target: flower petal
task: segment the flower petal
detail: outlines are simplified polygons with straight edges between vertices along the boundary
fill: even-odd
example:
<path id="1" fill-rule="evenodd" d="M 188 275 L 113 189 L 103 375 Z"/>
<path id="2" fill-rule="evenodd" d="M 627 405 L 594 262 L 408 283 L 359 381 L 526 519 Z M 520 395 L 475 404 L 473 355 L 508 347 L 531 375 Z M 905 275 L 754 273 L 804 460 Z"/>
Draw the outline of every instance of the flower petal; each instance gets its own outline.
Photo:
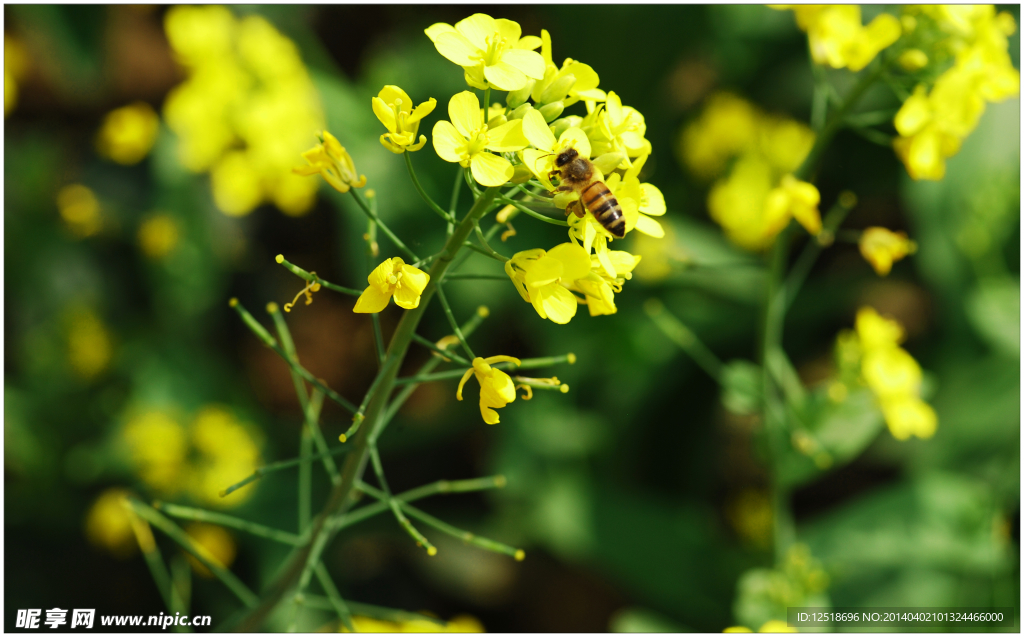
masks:
<path id="1" fill-rule="evenodd" d="M 487 50 L 487 37 L 493 35 L 498 29 L 494 19 L 490 16 L 482 13 L 477 13 L 462 20 L 455 24 L 455 29 L 464 36 L 475 46 L 479 49 Z"/>
<path id="2" fill-rule="evenodd" d="M 528 290 L 535 290 L 541 287 L 553 284 L 558 282 L 562 276 L 563 272 L 563 265 L 560 260 L 544 255 L 538 259 L 528 268 L 524 278 Z"/>
<path id="3" fill-rule="evenodd" d="M 431 113 L 436 108 L 436 100 L 431 97 L 427 101 L 422 103 L 415 108 L 406 119 L 406 123 L 410 126 L 418 122 Z"/>
<path id="4" fill-rule="evenodd" d="M 663 195 L 657 187 L 648 183 L 644 183 L 639 186 L 643 192 L 644 205 L 640 207 L 640 211 L 647 215 L 656 216 L 664 215 L 667 209 Z"/>
<path id="5" fill-rule="evenodd" d="M 582 247 L 570 242 L 557 245 L 546 253 L 548 257 L 558 260 L 562 265 L 561 282 L 568 284 L 577 279 L 585 278 L 589 273 L 591 268 L 591 261 L 588 253 Z"/>
<path id="6" fill-rule="evenodd" d="M 533 305 L 542 317 L 549 319 L 558 324 L 567 324 L 576 314 L 578 302 L 575 296 L 568 290 L 560 285 L 552 284 L 535 290 Z"/>
<path id="7" fill-rule="evenodd" d="M 395 289 L 394 297 L 397 305 L 405 309 L 413 309 L 419 306 L 421 294 L 411 287 L 404 285 L 400 285 Z"/>
<path id="8" fill-rule="evenodd" d="M 424 32 L 432 42 L 436 42 L 439 36 L 444 33 L 457 33 L 454 27 L 445 23 L 436 23 L 425 29 Z"/>
<path id="9" fill-rule="evenodd" d="M 545 63 L 543 57 L 538 53 L 532 50 L 516 49 L 509 49 L 504 52 L 501 57 L 501 62 L 509 65 L 515 68 L 525 75 L 530 78 L 539 80 L 544 78 L 545 72 Z"/>
<path id="10" fill-rule="evenodd" d="M 404 107 L 399 110 L 411 110 L 412 101 L 408 94 L 402 89 L 395 85 L 385 85 L 377 96 L 387 104 L 395 104 L 397 100 L 402 100 L 401 106 Z"/>
<path id="11" fill-rule="evenodd" d="M 522 120 L 513 120 L 487 131 L 488 141 L 486 149 L 498 152 L 509 152 L 523 149 L 530 143 L 523 133 L 523 124 Z"/>
<path id="12" fill-rule="evenodd" d="M 472 66 L 477 62 L 473 57 L 479 53 L 479 48 L 474 46 L 469 40 L 459 33 L 453 31 L 441 33 L 434 42 L 436 48 L 442 56 L 460 66 L 466 67 Z"/>
<path id="13" fill-rule="evenodd" d="M 459 134 L 455 127 L 448 121 L 441 120 L 435 123 L 432 134 L 432 140 L 434 148 L 439 157 L 449 162 L 456 163 L 461 162 L 464 158 L 466 143 L 465 137 Z"/>
<path id="14" fill-rule="evenodd" d="M 553 151 L 556 143 L 556 140 L 544 118 L 538 110 L 531 110 L 526 113 L 522 119 L 522 132 L 534 148 L 545 151 Z"/>
<path id="15" fill-rule="evenodd" d="M 589 158 L 592 152 L 591 144 L 585 132 L 581 129 L 577 127 L 570 127 L 560 135 L 557 146 L 558 149 L 565 148 L 571 144 L 581 156 Z"/>
<path id="16" fill-rule="evenodd" d="M 371 272 L 367 280 L 370 285 L 388 293 L 390 296 L 390 285 L 387 278 L 394 272 L 396 258 L 389 258 L 384 261 Z"/>
<path id="17" fill-rule="evenodd" d="M 396 133 L 396 120 L 394 112 L 380 97 L 373 97 L 371 101 L 373 112 L 389 132 Z"/>
<path id="18" fill-rule="evenodd" d="M 470 91 L 463 91 L 452 97 L 449 103 L 449 116 L 456 129 L 464 138 L 469 138 L 483 126 L 483 118 L 478 97 Z"/>
<path id="19" fill-rule="evenodd" d="M 657 238 L 663 238 L 665 235 L 665 231 L 659 222 L 641 213 L 638 217 L 636 224 L 635 229 L 644 234 Z"/>
<path id="20" fill-rule="evenodd" d="M 522 32 L 521 26 L 517 23 L 513 21 L 505 19 L 495 19 L 494 23 L 497 30 L 504 39 L 509 43 L 514 45 L 519 42 Z"/>
<path id="21" fill-rule="evenodd" d="M 484 152 L 474 154 L 471 160 L 471 171 L 476 181 L 485 186 L 500 186 L 508 182 L 514 174 L 514 170 L 510 162 L 499 156 Z"/>
<path id="22" fill-rule="evenodd" d="M 354 313 L 379 313 L 388 305 L 391 295 L 384 292 L 374 285 L 370 285 L 359 297 L 353 309 Z"/>
<path id="23" fill-rule="evenodd" d="M 503 91 L 513 91 L 521 89 L 527 84 L 528 80 L 527 76 L 514 66 L 503 61 L 499 61 L 497 64 L 484 67 L 484 75 L 488 82 L 496 88 Z"/>
<path id="24" fill-rule="evenodd" d="M 430 279 L 429 274 L 409 265 L 402 265 L 400 269 L 402 273 L 402 283 L 403 287 L 412 290 L 418 295 L 422 294 Z"/>

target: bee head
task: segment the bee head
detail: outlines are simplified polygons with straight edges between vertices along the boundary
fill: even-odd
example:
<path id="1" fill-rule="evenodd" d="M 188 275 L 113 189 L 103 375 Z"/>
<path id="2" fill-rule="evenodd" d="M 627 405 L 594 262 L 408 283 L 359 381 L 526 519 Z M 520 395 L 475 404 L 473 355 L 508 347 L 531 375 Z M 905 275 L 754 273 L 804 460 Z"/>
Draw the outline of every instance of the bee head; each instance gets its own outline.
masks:
<path id="1" fill-rule="evenodd" d="M 574 148 L 570 148 L 558 154 L 555 162 L 557 167 L 561 168 L 563 167 L 578 157 L 578 153 Z"/>

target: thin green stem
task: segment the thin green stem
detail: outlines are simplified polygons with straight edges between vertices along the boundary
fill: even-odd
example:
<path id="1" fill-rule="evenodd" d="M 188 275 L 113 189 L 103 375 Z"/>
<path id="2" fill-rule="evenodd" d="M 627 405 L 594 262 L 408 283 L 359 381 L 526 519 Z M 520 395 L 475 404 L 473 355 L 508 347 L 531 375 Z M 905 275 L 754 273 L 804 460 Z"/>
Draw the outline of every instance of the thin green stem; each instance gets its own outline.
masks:
<path id="1" fill-rule="evenodd" d="M 413 336 L 413 340 L 431 350 L 462 365 L 470 366 L 472 362 L 446 349 L 439 347 L 433 342 L 417 334 Z"/>
<path id="2" fill-rule="evenodd" d="M 377 313 L 372 313 L 371 318 L 378 364 L 378 370 L 383 364 L 386 354 L 383 336 L 379 316 Z"/>
<path id="3" fill-rule="evenodd" d="M 517 366 L 509 362 L 501 362 L 491 366 L 503 370 L 526 369 L 540 368 L 563 363 L 574 364 L 576 357 L 572 353 L 563 356 L 526 359 L 521 360 L 521 365 Z M 420 374 L 396 379 L 395 384 L 399 385 L 411 383 L 419 383 L 460 378 L 470 367 L 450 370 L 431 374 Z"/>
<path id="4" fill-rule="evenodd" d="M 396 623 L 418 621 L 425 621 L 442 626 L 447 623 L 437 618 L 416 613 L 351 601 L 346 603 L 353 614 Z M 324 610 L 335 610 L 331 601 L 326 597 L 310 594 L 306 594 L 303 601 L 304 605 L 310 608 L 316 608 Z"/>
<path id="5" fill-rule="evenodd" d="M 225 568 L 202 546 L 197 543 L 180 528 L 170 520 L 151 507 L 133 498 L 127 498 L 128 504 L 137 515 L 162 531 L 189 553 L 208 569 L 248 607 L 253 608 L 258 604 L 259 598 L 230 571 Z"/>
<path id="6" fill-rule="evenodd" d="M 189 614 L 191 603 L 192 582 L 191 567 L 184 555 L 178 553 L 170 558 L 170 568 L 171 582 L 177 595 L 180 600 L 181 606 L 180 611 L 184 614 Z M 176 627 L 183 629 L 178 632 L 192 632 L 190 627 Z M 180 609 L 172 608 L 172 611 L 176 612 Z"/>
<path id="7" fill-rule="evenodd" d="M 436 288 L 438 299 L 442 306 L 445 314 L 452 328 L 462 347 L 472 361 L 476 357 L 469 345 L 464 334 L 455 319 L 453 313 L 444 293 L 442 285 L 438 284 Z"/>
<path id="8" fill-rule="evenodd" d="M 495 280 L 508 281 L 509 279 L 507 275 L 503 274 L 487 274 L 465 273 L 455 273 L 446 275 L 445 281 L 460 280 Z"/>
<path id="9" fill-rule="evenodd" d="M 360 296 L 364 291 L 344 287 L 328 282 L 312 272 L 307 271 L 289 262 L 281 255 L 277 255 L 275 261 L 283 266 L 297 276 L 309 282 L 321 284 L 324 287 L 347 295 Z"/>
<path id="10" fill-rule="evenodd" d="M 503 197 L 498 200 L 505 205 L 512 205 L 521 212 L 539 220 L 554 225 L 568 227 L 569 225 L 567 221 L 553 218 L 539 213 L 516 201 Z"/>
<path id="11" fill-rule="evenodd" d="M 422 198 L 434 212 L 436 212 L 445 222 L 451 223 L 453 219 L 449 214 L 429 197 L 421 185 L 413 166 L 410 152 L 403 153 L 408 170 L 414 186 Z"/>
<path id="12" fill-rule="evenodd" d="M 489 244 L 487 239 L 484 235 L 478 223 L 473 227 L 477 237 L 483 247 L 489 252 L 491 256 L 504 262 L 508 262 L 509 258 L 495 251 Z"/>
<path id="13" fill-rule="evenodd" d="M 347 455 L 341 474 L 341 481 L 333 488 L 326 504 L 311 526 L 309 535 L 312 539 L 293 553 L 266 590 L 257 607 L 240 620 L 238 629 L 251 632 L 261 627 L 265 620 L 277 606 L 283 597 L 304 575 L 310 558 L 318 558 L 334 527 L 326 523 L 335 516 L 346 511 L 353 503 L 353 487 L 364 471 L 369 458 L 368 444 L 371 427 L 362 427 L 352 442 L 352 452 Z M 404 312 L 391 339 L 384 368 L 389 370 L 388 375 L 381 382 L 365 413 L 366 418 L 373 425 L 383 412 L 394 386 L 397 373 L 419 324 L 436 289 L 436 284 L 452 264 L 477 220 L 490 208 L 499 189 L 490 187 L 477 198 L 472 207 L 449 238 L 443 252 L 433 264 L 429 273 L 430 281 L 424 290 L 418 307 Z M 393 359 L 396 363 L 388 366 Z"/>
<path id="14" fill-rule="evenodd" d="M 357 189 L 353 188 L 349 190 L 359 206 L 369 218 L 373 220 L 398 249 L 402 252 L 413 262 L 418 261 L 419 257 L 401 241 L 367 204 Z"/>
<path id="15" fill-rule="evenodd" d="M 477 186 L 471 172 L 470 168 L 464 168 L 463 171 L 464 178 L 467 185 L 474 194 L 474 198 L 479 199 L 481 192 Z"/>
<path id="16" fill-rule="evenodd" d="M 387 503 L 399 523 L 414 540 L 418 546 L 424 547 L 430 557 L 437 554 L 437 550 L 421 532 L 416 529 L 404 514 L 399 502 L 392 495 L 386 479 L 375 442 L 371 441 L 369 445 L 370 459 L 379 483 L 383 491 L 382 493 L 374 489 L 373 491 L 380 494 L 379 500 Z M 368 493 L 366 484 L 359 480 L 356 484 L 356 488 Z"/>
<path id="17" fill-rule="evenodd" d="M 446 236 L 450 237 L 455 228 L 454 220 L 456 219 L 456 215 L 461 187 L 463 182 L 463 170 L 457 169 L 456 177 L 454 181 L 449 208 L 449 220 L 447 224 Z"/>
<path id="18" fill-rule="evenodd" d="M 684 324 L 675 316 L 666 310 L 661 301 L 656 298 L 651 298 L 644 304 L 644 310 L 654 323 L 665 335 L 682 349 L 710 376 L 717 382 L 721 383 L 722 377 L 723 364 L 713 352 Z"/>
<path id="19" fill-rule="evenodd" d="M 317 578 L 325 592 L 332 609 L 337 613 L 341 622 L 349 632 L 356 632 L 351 620 L 351 610 L 339 593 L 334 583 L 322 562 L 315 565 L 315 573 Z"/>
<path id="20" fill-rule="evenodd" d="M 399 501 L 365 483 L 360 483 L 359 488 L 364 492 L 381 501 L 394 502 L 405 512 L 409 515 L 431 526 L 440 531 L 477 547 L 511 556 L 520 561 L 525 557 L 524 551 L 474 534 L 457 528 L 435 517 L 428 514 L 406 502 Z"/>
<path id="21" fill-rule="evenodd" d="M 324 468 L 331 480 L 333 484 L 339 484 L 340 478 L 337 467 L 334 461 L 333 455 L 327 445 L 318 423 L 318 418 L 310 417 L 307 422 L 312 434 L 314 442 L 320 454 Z M 310 410 L 317 415 L 320 413 L 323 400 L 323 394 L 318 389 L 314 389 L 311 398 Z"/>
<path id="22" fill-rule="evenodd" d="M 505 257 L 486 248 L 477 245 L 467 241 L 463 246 L 473 251 L 495 260 L 503 263 L 509 260 Z"/>
<path id="23" fill-rule="evenodd" d="M 807 242 L 793 267 L 786 278 L 785 283 L 778 291 L 780 298 L 775 301 L 776 305 L 781 305 L 783 313 L 791 306 L 823 248 L 831 244 L 841 225 L 856 203 L 856 198 L 844 193 L 826 215 L 823 224 L 822 230 L 817 237 L 813 238 Z"/>
<path id="24" fill-rule="evenodd" d="M 225 489 L 220 493 L 221 497 L 225 497 L 231 493 L 261 478 L 265 475 L 272 472 L 294 466 L 303 462 L 315 460 L 319 459 L 323 457 L 337 455 L 349 451 L 349 447 L 336 447 L 325 452 L 305 457 L 295 458 L 271 463 L 259 468 L 251 475 L 239 482 L 232 485 Z"/>
<path id="25" fill-rule="evenodd" d="M 234 516 L 202 509 L 160 502 L 154 502 L 154 508 L 174 518 L 210 523 L 232 528 L 284 544 L 294 546 L 300 544 L 302 536 L 242 519 Z"/>

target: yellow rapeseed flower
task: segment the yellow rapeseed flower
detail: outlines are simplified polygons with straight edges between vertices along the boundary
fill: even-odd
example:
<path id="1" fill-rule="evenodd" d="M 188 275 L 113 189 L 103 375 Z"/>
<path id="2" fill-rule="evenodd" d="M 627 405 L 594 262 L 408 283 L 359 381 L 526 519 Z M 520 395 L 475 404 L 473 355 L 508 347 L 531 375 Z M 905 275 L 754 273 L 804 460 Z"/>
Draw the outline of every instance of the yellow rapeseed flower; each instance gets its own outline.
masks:
<path id="1" fill-rule="evenodd" d="M 179 234 L 178 225 L 172 216 L 164 213 L 158 213 L 147 218 L 140 225 L 138 231 L 138 241 L 143 253 L 148 257 L 154 259 L 162 258 L 174 250 L 179 241 Z"/>
<path id="2" fill-rule="evenodd" d="M 539 111 L 530 109 L 522 118 L 522 131 L 532 147 L 522 151 L 523 162 L 548 189 L 553 189 L 549 176 L 555 168 L 555 159 L 559 153 L 571 147 L 575 149 L 580 156 L 589 159 L 592 153 L 590 142 L 582 129 L 572 126 L 563 131 L 557 139 Z"/>
<path id="3" fill-rule="evenodd" d="M 847 68 L 855 72 L 864 68 L 882 50 L 894 43 L 902 33 L 900 22 L 895 16 L 883 13 L 866 26 L 862 25 L 860 7 L 856 5 L 777 5 L 773 8 L 791 9 L 795 12 L 798 26 L 807 33 L 812 57 L 816 63 L 829 65 L 833 68 Z"/>
<path id="4" fill-rule="evenodd" d="M 601 156 L 610 153 L 621 153 L 623 158 L 618 168 L 628 168 L 627 157 L 632 158 L 651 153 L 651 143 L 645 138 L 646 126 L 644 116 L 633 107 L 623 105 L 620 97 L 614 92 L 608 92 L 605 103 L 596 105 L 592 102 L 587 102 L 588 114 L 584 119 L 581 127 L 590 141 L 595 156 Z"/>
<path id="5" fill-rule="evenodd" d="M 222 527 L 206 523 L 194 522 L 186 526 L 185 530 L 188 535 L 201 549 L 205 557 L 216 564 L 226 568 L 232 564 L 237 554 L 236 545 L 230 533 Z M 189 553 L 186 553 L 188 560 L 196 574 L 211 580 L 214 576 L 210 570 Z"/>
<path id="6" fill-rule="evenodd" d="M 429 274 L 407 264 L 398 256 L 386 260 L 374 269 L 368 277 L 369 285 L 356 302 L 353 311 L 357 313 L 377 313 L 382 311 L 393 296 L 397 305 L 405 309 L 412 309 L 418 307 L 420 298 L 430 279 Z"/>
<path id="7" fill-rule="evenodd" d="M 641 256 L 631 254 L 624 251 L 608 251 L 608 257 L 617 275 L 613 277 L 608 275 L 605 268 L 596 255 L 591 255 L 591 271 L 584 277 L 577 278 L 570 284 L 570 288 L 584 295 L 589 312 L 591 316 L 614 314 L 617 310 L 614 300 L 614 294 L 621 292 L 624 281 L 632 278 L 632 271 L 641 260 Z"/>
<path id="8" fill-rule="evenodd" d="M 538 106 L 558 104 L 557 113 L 581 100 L 594 101 L 602 101 L 606 99 L 606 93 L 598 88 L 599 76 L 589 65 L 567 58 L 559 69 L 553 61 L 550 33 L 542 28 L 541 37 L 541 54 L 545 63 L 544 77 L 534 82 L 528 94 Z"/>
<path id="9" fill-rule="evenodd" d="M 131 460 L 139 477 L 157 492 L 167 495 L 175 494 L 181 486 L 181 476 L 187 463 L 188 445 L 185 429 L 167 414 L 160 411 L 149 411 L 140 414 L 132 419 L 126 426 L 123 432 L 123 437 L 127 445 Z"/>
<path id="10" fill-rule="evenodd" d="M 440 624 L 424 620 L 413 620 L 393 622 L 358 616 L 351 617 L 353 626 L 357 632 L 364 633 L 474 633 L 485 632 L 482 624 L 474 617 L 467 615 L 459 615 L 444 623 Z M 349 632 L 343 625 L 339 632 Z"/>
<path id="11" fill-rule="evenodd" d="M 85 309 L 78 309 L 71 314 L 68 338 L 68 359 L 74 372 L 83 379 L 90 380 L 102 373 L 108 366 L 112 357 L 112 340 L 108 330 L 98 316 L 92 311 Z"/>
<path id="12" fill-rule="evenodd" d="M 5 118 L 15 108 L 18 98 L 18 84 L 24 77 L 28 69 L 29 61 L 27 50 L 21 41 L 4 33 L 4 73 L 5 77 L 4 96 L 4 110 Z"/>
<path id="13" fill-rule="evenodd" d="M 578 302 L 576 296 L 566 288 L 576 280 L 588 276 L 591 269 L 591 261 L 588 251 L 573 243 L 563 243 L 549 250 L 535 249 L 517 253 L 505 265 L 505 270 L 523 299 L 532 304 L 540 317 L 561 324 L 566 324 L 575 316 Z"/>
<path id="14" fill-rule="evenodd" d="M 357 173 L 351 156 L 334 136 L 326 131 L 322 131 L 322 142 L 313 148 L 303 153 L 302 156 L 310 165 L 292 168 L 294 173 L 305 176 L 319 174 L 334 188 L 343 194 L 353 187 L 360 188 L 366 186 L 366 177 Z"/>
<path id="15" fill-rule="evenodd" d="M 545 61 L 535 50 L 542 42 L 535 36 L 522 37 L 520 24 L 510 20 L 493 18 L 485 14 L 477 13 L 453 25 L 437 23 L 424 30 L 440 53 L 449 60 L 464 68 L 466 82 L 474 88 L 485 89 L 490 87 L 505 91 L 521 90 L 531 79 L 540 80 L 545 76 Z"/>
<path id="16" fill-rule="evenodd" d="M 683 130 L 681 138 L 681 155 L 691 172 L 704 179 L 710 179 L 719 175 L 724 171 L 729 160 L 747 150 L 753 148 L 756 143 L 761 114 L 752 103 L 730 93 L 720 92 L 709 97 L 700 116 Z"/>
<path id="17" fill-rule="evenodd" d="M 878 275 L 885 276 L 890 272 L 893 263 L 916 251 L 916 243 L 909 240 L 905 232 L 894 232 L 881 227 L 869 227 L 863 232 L 859 241 L 859 248 L 862 255 L 872 266 Z"/>
<path id="18" fill-rule="evenodd" d="M 471 375 L 475 376 L 481 387 L 480 400 L 480 410 L 485 423 L 493 425 L 499 422 L 499 417 L 495 409 L 501 408 L 514 401 L 516 397 L 514 385 L 508 374 L 490 366 L 496 363 L 505 361 L 513 363 L 517 366 L 521 364 L 521 360 L 508 356 L 500 355 L 486 358 L 477 357 L 472 362 L 472 366 L 463 376 L 458 386 L 457 393 L 457 399 L 461 402 L 463 387 Z"/>
<path id="19" fill-rule="evenodd" d="M 622 177 L 622 185 L 616 190 L 616 196 L 630 199 L 636 202 L 638 214 L 635 223 L 635 229 L 640 232 L 656 238 L 664 238 L 665 232 L 660 223 L 651 217 L 662 216 L 667 212 L 664 196 L 658 188 L 652 184 L 639 182 L 638 176 L 649 155 L 645 154 L 635 159 Z"/>
<path id="20" fill-rule="evenodd" d="M 114 487 L 104 490 L 90 508 L 85 518 L 85 534 L 90 543 L 109 552 L 118 558 L 123 559 L 132 555 L 135 551 L 137 544 L 132 528 L 131 513 L 124 504 L 126 497 L 130 494 L 124 489 Z"/>
<path id="21" fill-rule="evenodd" d="M 228 486 L 236 483 L 252 474 L 262 464 L 259 446 L 242 423 L 237 420 L 227 409 L 216 405 L 207 405 L 197 413 L 189 429 L 192 457 L 188 474 L 187 487 L 192 497 L 208 506 L 225 507 L 235 506 L 250 498 L 254 491 L 250 488 L 236 490 L 224 497 L 219 494 Z"/>
<path id="22" fill-rule="evenodd" d="M 485 186 L 500 186 L 511 180 L 515 172 L 512 164 L 505 158 L 487 151 L 492 151 L 500 153 L 522 150 L 530 143 L 523 133 L 523 121 L 512 120 L 491 129 L 485 124 L 478 97 L 472 92 L 464 91 L 452 97 L 449 103 L 449 114 L 451 121 L 438 121 L 433 128 L 433 144 L 436 152 L 443 160 L 471 168 L 474 180 Z"/>
<path id="23" fill-rule="evenodd" d="M 386 85 L 372 101 L 372 107 L 375 114 L 388 131 L 379 138 L 383 146 L 392 152 L 398 154 L 408 151 L 412 152 L 420 149 L 426 144 L 426 135 L 420 135 L 417 142 L 417 134 L 420 121 L 434 110 L 437 101 L 433 98 L 413 108 L 412 99 L 398 86 Z"/>
<path id="24" fill-rule="evenodd" d="M 71 184 L 62 188 L 57 195 L 57 204 L 60 215 L 73 234 L 81 238 L 91 236 L 99 232 L 102 226 L 99 201 L 91 189 L 81 184 Z"/>
<path id="25" fill-rule="evenodd" d="M 159 129 L 159 117 L 149 104 L 139 101 L 114 110 L 107 114 L 96 140 L 97 149 L 101 155 L 121 164 L 128 165 L 136 164 L 148 155 L 156 140 Z"/>

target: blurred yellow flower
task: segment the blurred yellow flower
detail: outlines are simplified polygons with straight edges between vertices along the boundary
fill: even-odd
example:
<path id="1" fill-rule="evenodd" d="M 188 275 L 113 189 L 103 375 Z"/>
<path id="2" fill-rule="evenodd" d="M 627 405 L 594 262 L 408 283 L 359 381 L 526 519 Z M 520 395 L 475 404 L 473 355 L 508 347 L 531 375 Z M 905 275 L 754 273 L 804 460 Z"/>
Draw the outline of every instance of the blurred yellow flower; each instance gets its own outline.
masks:
<path id="1" fill-rule="evenodd" d="M 535 36 L 522 37 L 520 24 L 510 20 L 493 18 L 485 14 L 478 13 L 462 20 L 453 26 L 443 23 L 437 23 L 427 28 L 425 32 L 440 53 L 449 60 L 464 68 L 466 82 L 474 88 L 483 89 L 491 87 L 504 91 L 516 91 L 526 86 L 530 79 L 541 80 L 545 75 L 545 61 L 535 50 L 542 42 Z"/>
<path id="2" fill-rule="evenodd" d="M 141 223 L 138 230 L 138 241 L 143 253 L 148 257 L 154 259 L 162 258 L 174 250 L 179 241 L 178 223 L 167 213 L 158 213 L 150 216 Z"/>
<path id="3" fill-rule="evenodd" d="M 418 307 L 420 298 L 430 279 L 429 274 L 407 264 L 398 256 L 386 260 L 374 269 L 368 277 L 369 285 L 357 300 L 353 310 L 357 313 L 377 313 L 382 311 L 393 296 L 397 305 L 405 309 L 412 309 Z"/>
<path id="4" fill-rule="evenodd" d="M 128 165 L 136 164 L 148 155 L 156 140 L 159 129 L 159 117 L 149 104 L 139 101 L 114 110 L 107 114 L 97 137 L 96 143 L 98 151 L 101 155 L 121 164 Z"/>
<path id="5" fill-rule="evenodd" d="M 434 110 L 437 101 L 433 98 L 413 108 L 412 99 L 399 87 L 387 84 L 372 101 L 372 107 L 375 114 L 388 131 L 380 137 L 381 144 L 393 153 L 400 154 L 406 151 L 417 151 L 426 144 L 426 135 L 420 135 L 417 143 L 417 134 L 420 121 Z"/>
<path id="6" fill-rule="evenodd" d="M 680 143 L 681 154 L 687 166 L 692 173 L 704 179 L 710 179 L 719 175 L 724 171 L 729 160 L 755 146 L 761 114 L 751 103 L 730 93 L 720 92 L 709 97 L 700 116 L 683 130 Z"/>
<path id="7" fill-rule="evenodd" d="M 112 356 L 112 344 L 110 334 L 98 316 L 89 309 L 79 308 L 71 312 L 68 336 L 68 360 L 75 373 L 86 381 L 95 378 L 107 368 Z"/>
<path id="8" fill-rule="evenodd" d="M 499 423 L 499 417 L 495 409 L 501 408 L 514 401 L 516 397 L 514 385 L 508 374 L 490 366 L 496 363 L 505 361 L 513 363 L 517 366 L 521 364 L 520 360 L 509 356 L 500 355 L 486 358 L 477 357 L 472 362 L 472 366 L 463 376 L 458 386 L 457 393 L 457 400 L 462 401 L 462 389 L 471 375 L 475 376 L 481 387 L 480 398 L 480 410 L 485 423 L 493 425 Z"/>
<path id="9" fill-rule="evenodd" d="M 5 33 L 4 38 L 4 68 L 5 72 L 4 105 L 5 118 L 14 109 L 17 103 L 19 92 L 18 85 L 27 73 L 29 62 L 28 53 L 21 41 Z"/>
<path id="10" fill-rule="evenodd" d="M 253 490 L 248 488 L 236 490 L 224 497 L 219 496 L 225 488 L 246 478 L 259 468 L 261 460 L 258 444 L 243 425 L 226 408 L 208 404 L 197 413 L 190 427 L 190 440 L 193 453 L 189 469 L 187 486 L 192 496 L 205 504 L 220 507 L 236 506 L 251 497 Z"/>
<path id="11" fill-rule="evenodd" d="M 573 243 L 563 243 L 549 250 L 535 249 L 517 253 L 505 265 L 505 270 L 523 299 L 532 304 L 540 317 L 561 324 L 566 324 L 576 315 L 578 298 L 566 288 L 577 279 L 585 277 L 590 273 L 591 261 L 588 251 Z"/>
<path id="12" fill-rule="evenodd" d="M 411 620 L 399 622 L 393 622 L 358 616 L 351 617 L 353 626 L 358 633 L 437 633 L 441 632 L 456 633 L 480 633 L 485 632 L 483 625 L 474 617 L 467 615 L 459 615 L 444 623 L 440 624 L 424 620 Z M 349 632 L 342 625 L 339 632 Z"/>
<path id="13" fill-rule="evenodd" d="M 858 311 L 854 333 L 844 332 L 840 334 L 837 350 L 841 370 L 859 363 L 862 380 L 875 395 L 890 432 L 897 440 L 905 440 L 912 436 L 929 439 L 937 429 L 937 416 L 933 408 L 921 399 L 922 371 L 916 360 L 898 345 L 904 339 L 904 330 L 897 321 L 880 316 L 873 308 L 865 307 Z"/>
<path id="14" fill-rule="evenodd" d="M 862 255 L 872 266 L 878 275 L 885 276 L 890 272 L 893 263 L 916 251 L 916 243 L 909 240 L 905 232 L 894 232 L 881 227 L 869 227 L 863 232 L 859 241 L 859 248 Z"/>
<path id="15" fill-rule="evenodd" d="M 222 527 L 211 524 L 193 522 L 186 526 L 185 530 L 188 535 L 202 550 L 206 557 L 215 563 L 226 568 L 232 564 L 236 556 L 237 550 L 236 545 L 230 533 Z M 213 573 L 193 556 L 187 553 L 187 558 L 195 573 L 210 580 L 214 577 Z"/>
<path id="16" fill-rule="evenodd" d="M 360 188 L 364 187 L 366 183 L 365 175 L 358 175 L 351 157 L 345 149 L 331 133 L 322 131 L 323 142 L 301 154 L 310 165 L 292 168 L 294 173 L 305 176 L 319 174 L 333 187 L 341 193 L 346 193 L 351 187 Z"/>
<path id="17" fill-rule="evenodd" d="M 146 411 L 132 418 L 124 428 L 123 437 L 127 445 L 130 458 L 140 478 L 157 492 L 166 495 L 171 495 L 177 492 L 181 486 L 182 481 L 181 477 L 187 463 L 188 443 L 185 429 L 167 414 L 160 411 Z"/>
<path id="18" fill-rule="evenodd" d="M 433 144 L 436 152 L 443 160 L 471 168 L 474 179 L 480 184 L 491 187 L 505 185 L 513 176 L 514 170 L 510 162 L 501 156 L 486 151 L 493 151 L 499 153 L 523 150 L 530 143 L 523 133 L 523 121 L 513 120 L 491 129 L 484 123 L 479 100 L 473 92 L 464 91 L 452 97 L 449 103 L 449 114 L 451 122 L 443 120 L 437 122 L 433 129 Z"/>
<path id="19" fill-rule="evenodd" d="M 812 57 L 816 63 L 829 65 L 833 68 L 847 68 L 855 72 L 864 68 L 882 50 L 894 43 L 902 33 L 900 22 L 895 16 L 884 13 L 879 15 L 866 26 L 862 25 L 860 7 L 856 5 L 774 5 L 779 9 L 791 9 L 795 12 L 798 26 L 807 33 Z"/>
<path id="20" fill-rule="evenodd" d="M 101 229 L 102 225 L 99 202 L 92 190 L 81 184 L 71 184 L 62 188 L 57 195 L 57 204 L 60 215 L 73 234 L 82 238 L 94 235 Z"/>
<path id="21" fill-rule="evenodd" d="M 138 547 L 132 527 L 131 513 L 123 503 L 129 492 L 120 488 L 109 488 L 102 493 L 92 505 L 86 515 L 85 524 L 85 534 L 90 543 L 99 548 L 106 550 L 119 559 L 130 557 Z"/>
<path id="22" fill-rule="evenodd" d="M 271 202 L 288 215 L 300 215 L 311 209 L 318 184 L 310 180 L 302 180 L 289 172 L 295 157 L 306 147 L 310 132 L 324 128 L 320 99 L 294 43 L 275 29 L 265 18 L 254 14 L 238 20 L 225 6 L 172 6 L 165 16 L 165 29 L 176 60 L 185 67 L 186 79 L 169 93 L 164 105 L 164 116 L 169 128 L 178 135 L 178 156 L 183 165 L 194 172 L 213 171 L 212 187 L 216 206 L 232 215 L 245 215 L 265 201 Z"/>

